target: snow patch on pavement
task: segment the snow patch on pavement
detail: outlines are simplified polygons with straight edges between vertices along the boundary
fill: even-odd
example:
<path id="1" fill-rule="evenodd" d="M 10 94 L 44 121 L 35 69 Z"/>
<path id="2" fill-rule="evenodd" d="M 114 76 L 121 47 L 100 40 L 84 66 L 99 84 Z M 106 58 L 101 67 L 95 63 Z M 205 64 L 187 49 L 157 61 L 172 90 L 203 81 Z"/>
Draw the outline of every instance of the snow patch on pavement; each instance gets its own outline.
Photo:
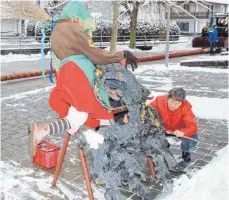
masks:
<path id="1" fill-rule="evenodd" d="M 203 56 L 199 59 L 189 59 L 181 61 L 183 63 L 193 61 L 193 62 L 204 61 L 223 61 L 228 60 L 228 57 L 224 56 L 220 55 L 222 56 L 219 55 L 217 56 Z"/>
<path id="2" fill-rule="evenodd" d="M 42 57 L 41 54 L 33 54 L 29 55 L 19 54 L 14 54 L 10 53 L 7 55 L 1 55 L 0 58 L 1 62 L 7 63 L 19 61 L 30 61 L 41 60 Z M 50 54 L 49 51 L 45 57 L 46 58 L 50 58 Z"/>
<path id="3" fill-rule="evenodd" d="M 18 200 L 31 199 L 46 200 L 55 199 L 84 200 L 88 199 L 86 189 L 84 184 L 72 184 L 65 180 L 59 177 L 58 182 L 56 188 L 51 188 L 52 179 L 53 179 L 52 175 L 40 171 L 36 169 L 26 168 L 20 164 L 15 162 L 11 162 L 7 163 L 3 161 L 0 161 L 1 167 L 0 177 L 1 179 L 1 198 L 9 200 Z M 95 199 L 102 200 L 103 194 L 95 189 Z"/>
<path id="4" fill-rule="evenodd" d="M 213 159 L 210 163 L 200 170 L 189 180 L 187 176 L 183 175 L 178 179 L 175 180 L 173 193 L 162 200 L 228 200 L 228 145 L 226 147 L 219 151 L 217 157 Z"/>
<path id="5" fill-rule="evenodd" d="M 21 103 L 17 104 L 18 103 L 14 104 L 6 104 L 6 106 L 11 107 L 15 107 L 13 108 L 20 107 L 24 107 L 26 105 L 24 104 L 19 104 Z"/>
<path id="6" fill-rule="evenodd" d="M 228 99 L 212 98 L 205 97 L 187 96 L 187 100 L 192 104 L 193 111 L 195 115 L 201 118 L 210 119 L 224 119 L 228 120 Z"/>
<path id="7" fill-rule="evenodd" d="M 191 96 L 187 96 L 186 99 L 191 103 L 193 112 L 197 117 L 207 119 L 216 119 L 229 120 L 228 117 L 229 116 L 228 109 L 228 99 L 213 98 L 203 97 Z M 152 91 L 151 95 L 149 96 L 155 96 L 167 94 L 167 92 L 156 92 Z M 154 99 L 152 99 L 146 101 L 146 104 L 150 104 Z M 166 90 L 164 91 L 168 91 L 172 89 L 172 87 L 168 88 L 163 88 Z M 161 89 L 162 87 L 158 88 L 156 89 Z"/>
<path id="8" fill-rule="evenodd" d="M 135 75 L 139 75 L 145 72 L 150 74 L 150 71 L 156 72 L 165 71 L 184 70 L 182 71 L 193 71 L 198 72 L 198 71 L 202 72 L 217 73 L 225 73 L 229 74 L 228 69 L 209 68 L 197 67 L 188 67 L 180 66 L 180 64 L 178 63 L 170 63 L 168 67 L 164 67 L 166 66 L 164 64 L 160 64 L 152 65 L 154 64 L 146 65 L 139 65 L 141 66 L 137 68 L 134 73 Z"/>
<path id="9" fill-rule="evenodd" d="M 228 93 L 229 92 L 229 88 L 225 89 L 219 89 L 218 91 L 224 92 Z"/>
<path id="10" fill-rule="evenodd" d="M 165 42 L 163 45 L 162 41 L 148 41 L 148 45 L 151 44 L 152 44 L 152 49 L 150 50 L 145 50 L 137 49 L 132 49 L 128 46 L 130 45 L 117 45 L 116 47 L 116 51 L 120 51 L 127 50 L 133 52 L 149 52 L 160 53 L 164 53 L 166 50 L 166 46 Z M 176 41 L 171 42 L 169 46 L 171 48 L 168 50 L 172 51 L 185 50 L 190 50 L 197 49 L 192 47 L 191 40 L 188 38 L 182 38 L 182 40 Z M 110 50 L 110 46 L 104 48 L 109 51 Z"/>
<path id="11" fill-rule="evenodd" d="M 55 87 L 55 85 L 51 85 L 53 86 L 50 86 L 43 88 L 32 90 L 25 92 L 18 93 L 13 95 L 9 95 L 11 96 L 1 98 L 1 101 L 12 99 L 20 99 L 25 98 L 29 95 L 37 94 L 41 93 L 48 92 Z"/>

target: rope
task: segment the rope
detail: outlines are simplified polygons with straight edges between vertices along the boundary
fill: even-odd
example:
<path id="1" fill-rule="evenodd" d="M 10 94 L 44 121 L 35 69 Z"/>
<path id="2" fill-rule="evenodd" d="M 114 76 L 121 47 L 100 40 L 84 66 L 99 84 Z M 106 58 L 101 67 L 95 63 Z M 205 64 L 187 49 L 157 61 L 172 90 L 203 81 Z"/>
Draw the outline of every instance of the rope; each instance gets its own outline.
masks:
<path id="1" fill-rule="evenodd" d="M 45 25 L 42 25 L 42 29 L 41 30 L 42 34 L 41 45 L 41 56 L 42 54 L 41 62 L 42 76 L 44 79 L 45 77 L 45 59 L 44 61 L 45 57 L 44 51 L 45 47 L 45 43 L 44 43 L 46 35 L 45 34 Z"/>
<path id="2" fill-rule="evenodd" d="M 52 58 L 52 48 L 50 48 L 50 54 L 51 58 L 50 63 L 50 69 L 49 78 L 51 83 L 55 83 L 54 82 L 52 77 L 53 73 Z"/>
<path id="3" fill-rule="evenodd" d="M 52 51 L 52 47 L 50 47 L 50 54 L 51 58 L 50 63 L 50 71 L 49 78 L 51 83 L 54 83 L 52 76 L 53 74 L 53 64 L 52 59 L 53 61 L 52 54 L 53 56 Z M 50 25 L 51 31 L 52 32 L 53 31 L 55 26 L 55 22 L 52 20 Z"/>

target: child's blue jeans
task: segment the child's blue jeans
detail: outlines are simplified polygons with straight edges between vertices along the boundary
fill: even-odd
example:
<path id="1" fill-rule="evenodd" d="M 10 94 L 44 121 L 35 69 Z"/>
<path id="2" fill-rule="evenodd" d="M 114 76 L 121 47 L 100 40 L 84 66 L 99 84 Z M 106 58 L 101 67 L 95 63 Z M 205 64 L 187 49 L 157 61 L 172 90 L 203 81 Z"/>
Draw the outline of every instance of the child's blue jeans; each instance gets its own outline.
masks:
<path id="1" fill-rule="evenodd" d="M 195 147 L 196 147 L 198 142 L 185 138 L 178 138 L 182 141 L 181 146 L 182 153 L 183 152 L 188 152 Z M 192 138 L 198 140 L 198 135 L 197 133 L 190 138 Z"/>

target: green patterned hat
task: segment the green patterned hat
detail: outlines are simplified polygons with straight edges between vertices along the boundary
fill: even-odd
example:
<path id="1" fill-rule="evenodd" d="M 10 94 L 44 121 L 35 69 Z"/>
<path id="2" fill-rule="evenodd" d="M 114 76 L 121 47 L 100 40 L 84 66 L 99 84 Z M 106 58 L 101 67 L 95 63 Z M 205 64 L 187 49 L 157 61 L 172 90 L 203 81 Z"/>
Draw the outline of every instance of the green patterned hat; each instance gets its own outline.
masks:
<path id="1" fill-rule="evenodd" d="M 90 35 L 92 35 L 92 33 L 95 29 L 95 22 L 90 13 L 86 8 L 84 4 L 79 0 L 71 0 L 64 8 L 60 15 L 58 19 L 59 20 L 67 19 L 78 20 L 80 24 L 83 28 L 85 32 L 86 32 Z"/>

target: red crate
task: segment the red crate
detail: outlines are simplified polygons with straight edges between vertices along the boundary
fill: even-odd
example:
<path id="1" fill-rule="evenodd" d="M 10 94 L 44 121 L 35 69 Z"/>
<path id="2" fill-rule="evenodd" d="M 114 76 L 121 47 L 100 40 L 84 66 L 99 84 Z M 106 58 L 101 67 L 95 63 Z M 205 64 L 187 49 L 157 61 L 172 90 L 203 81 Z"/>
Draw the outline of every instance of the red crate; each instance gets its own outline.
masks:
<path id="1" fill-rule="evenodd" d="M 56 166 L 57 165 L 58 157 L 60 149 L 60 147 L 48 142 L 43 140 L 38 146 L 35 156 L 33 158 L 33 162 L 34 162 L 46 168 L 51 168 Z"/>

